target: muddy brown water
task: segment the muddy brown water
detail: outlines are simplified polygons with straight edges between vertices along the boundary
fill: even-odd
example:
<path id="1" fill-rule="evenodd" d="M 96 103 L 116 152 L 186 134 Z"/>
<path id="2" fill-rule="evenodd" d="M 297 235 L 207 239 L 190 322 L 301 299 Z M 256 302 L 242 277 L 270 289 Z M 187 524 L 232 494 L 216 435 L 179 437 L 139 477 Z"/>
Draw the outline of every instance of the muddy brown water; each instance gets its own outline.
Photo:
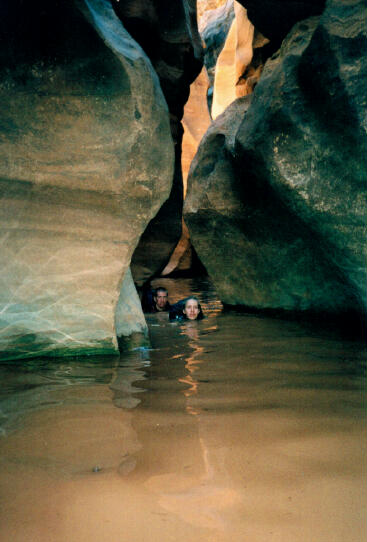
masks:
<path id="1" fill-rule="evenodd" d="M 360 542 L 366 539 L 366 512 L 364 368 L 367 355 L 361 342 L 344 339 L 335 333 L 298 323 L 235 312 L 224 312 L 207 282 L 165 279 L 173 301 L 197 291 L 207 316 L 202 322 L 168 323 L 167 314 L 151 315 L 149 321 L 151 348 L 140 347 L 115 357 L 71 360 L 30 360 L 0 365 L 0 538 L 1 542 L 143 542 L 148 541 L 229 542 Z"/>

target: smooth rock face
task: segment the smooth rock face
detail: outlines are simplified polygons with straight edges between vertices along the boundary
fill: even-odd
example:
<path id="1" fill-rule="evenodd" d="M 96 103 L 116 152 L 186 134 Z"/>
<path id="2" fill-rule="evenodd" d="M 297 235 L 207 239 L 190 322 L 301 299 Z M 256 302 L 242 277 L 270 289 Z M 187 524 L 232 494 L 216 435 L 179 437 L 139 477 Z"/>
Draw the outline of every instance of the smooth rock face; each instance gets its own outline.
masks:
<path id="1" fill-rule="evenodd" d="M 172 181 L 174 155 L 167 108 L 157 77 L 146 55 L 124 29 L 106 0 L 91 0 L 84 2 L 56 4 L 43 1 L 31 6 L 13 2 L 7 5 L 7 24 L 1 27 L 7 46 L 1 50 L 0 114 L 2 129 L 0 137 L 1 280 L 0 295 L 0 354 L 2 358 L 54 355 L 92 354 L 116 351 L 115 311 L 123 278 L 140 235 L 169 194 Z"/>
<path id="2" fill-rule="evenodd" d="M 141 303 L 134 284 L 130 268 L 126 272 L 123 281 L 115 313 L 115 327 L 117 337 L 125 337 L 130 335 L 133 333 L 141 333 L 147 336 L 148 330 L 147 325 L 141 309 Z"/>
<path id="3" fill-rule="evenodd" d="M 365 18 L 365 7 L 356 0 L 348 3 L 331 1 L 320 21 L 316 18 L 299 23 L 287 38 L 278 56 L 267 63 L 258 85 L 251 96 L 237 100 L 212 125 L 200 146 L 189 176 L 185 215 L 194 247 L 213 280 L 220 297 L 225 303 L 246 305 L 250 307 L 339 313 L 366 310 L 366 223 L 365 104 L 361 88 L 366 88 L 366 61 L 363 55 L 366 44 L 366 32 L 362 25 Z"/>

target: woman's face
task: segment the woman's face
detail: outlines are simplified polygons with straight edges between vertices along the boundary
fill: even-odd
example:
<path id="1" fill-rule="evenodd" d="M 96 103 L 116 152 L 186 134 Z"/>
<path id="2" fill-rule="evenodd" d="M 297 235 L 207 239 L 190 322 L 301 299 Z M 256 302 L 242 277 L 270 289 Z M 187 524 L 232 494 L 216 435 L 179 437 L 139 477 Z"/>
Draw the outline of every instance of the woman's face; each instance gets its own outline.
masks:
<path id="1" fill-rule="evenodd" d="M 198 316 L 199 312 L 199 308 L 198 303 L 197 301 L 193 299 L 189 299 L 186 303 L 185 308 L 183 311 L 187 318 L 191 320 L 195 320 Z"/>

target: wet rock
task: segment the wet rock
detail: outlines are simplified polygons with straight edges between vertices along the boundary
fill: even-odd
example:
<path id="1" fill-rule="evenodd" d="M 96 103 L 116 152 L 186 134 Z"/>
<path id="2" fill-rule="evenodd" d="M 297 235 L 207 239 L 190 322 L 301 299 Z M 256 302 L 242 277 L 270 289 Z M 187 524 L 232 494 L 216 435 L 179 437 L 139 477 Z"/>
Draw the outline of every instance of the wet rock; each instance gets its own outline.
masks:
<path id="1" fill-rule="evenodd" d="M 2 32 L 0 103 L 2 131 L 0 142 L 0 203 L 2 228 L 1 249 L 2 268 L 0 294 L 1 320 L 0 350 L 3 358 L 24 357 L 49 354 L 58 355 L 108 353 L 117 351 L 115 331 L 115 311 L 123 278 L 140 235 L 170 193 L 173 173 L 173 148 L 167 108 L 157 77 L 148 58 L 123 27 L 107 1 L 53 3 L 40 0 L 30 5 L 19 2 L 3 2 Z"/>
<path id="2" fill-rule="evenodd" d="M 366 310 L 366 226 L 365 99 L 362 89 L 366 84 L 366 60 L 363 53 L 366 44 L 365 7 L 356 0 L 347 4 L 335 0 L 329 4 L 321 19 L 312 18 L 297 25 L 286 39 L 279 54 L 267 63 L 248 107 L 249 97 L 237 100 L 215 122 L 205 136 L 191 169 L 185 215 L 193 244 L 214 282 L 222 302 L 261 308 L 338 312 Z"/>
<path id="3" fill-rule="evenodd" d="M 134 284 L 130 268 L 125 273 L 115 313 L 115 327 L 117 338 L 129 336 L 134 333 L 141 333 L 146 336 L 148 331 L 144 316 L 141 309 L 141 303 Z"/>

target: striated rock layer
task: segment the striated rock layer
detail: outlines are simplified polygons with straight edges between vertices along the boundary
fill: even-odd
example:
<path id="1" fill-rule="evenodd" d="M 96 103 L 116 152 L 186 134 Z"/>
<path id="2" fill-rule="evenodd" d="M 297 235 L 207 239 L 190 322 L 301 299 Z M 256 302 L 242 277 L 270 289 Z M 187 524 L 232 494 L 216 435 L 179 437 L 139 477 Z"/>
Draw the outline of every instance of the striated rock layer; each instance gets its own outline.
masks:
<path id="1" fill-rule="evenodd" d="M 347 3 L 335 0 L 330 2 L 321 19 L 312 18 L 297 24 L 283 44 L 279 54 L 267 63 L 254 93 L 233 103 L 213 124 L 204 138 L 190 170 L 185 215 L 194 247 L 209 273 L 221 298 L 225 303 L 250 307 L 336 313 L 366 310 L 366 112 L 365 93 L 367 73 L 364 51 L 366 46 L 366 9 L 362 1 L 354 0 Z"/>
<path id="2" fill-rule="evenodd" d="M 2 129 L 0 137 L 1 284 L 0 291 L 0 356 L 4 359 L 40 355 L 63 355 L 115 352 L 117 347 L 115 326 L 129 334 L 127 311 L 141 310 L 137 297 L 132 299 L 128 287 L 124 288 L 133 306 L 115 314 L 123 279 L 141 233 L 169 194 L 172 181 L 174 155 L 167 108 L 156 74 L 143 51 L 124 29 L 106 0 L 79 1 L 56 4 L 40 0 L 30 7 L 19 1 L 3 4 L 2 39 L 6 45 L 1 51 L 0 115 Z"/>

